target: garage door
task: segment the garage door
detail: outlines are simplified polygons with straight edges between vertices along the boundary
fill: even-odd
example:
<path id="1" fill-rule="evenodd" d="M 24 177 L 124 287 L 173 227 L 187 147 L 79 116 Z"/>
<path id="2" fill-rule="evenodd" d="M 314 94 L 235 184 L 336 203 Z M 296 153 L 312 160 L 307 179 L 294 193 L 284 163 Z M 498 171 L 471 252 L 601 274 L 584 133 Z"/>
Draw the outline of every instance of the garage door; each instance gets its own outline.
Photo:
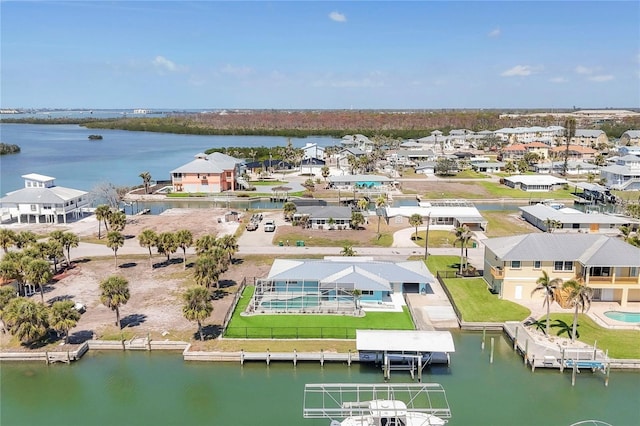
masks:
<path id="1" fill-rule="evenodd" d="M 419 293 L 419 283 L 404 283 L 403 285 L 403 289 L 404 293 Z"/>

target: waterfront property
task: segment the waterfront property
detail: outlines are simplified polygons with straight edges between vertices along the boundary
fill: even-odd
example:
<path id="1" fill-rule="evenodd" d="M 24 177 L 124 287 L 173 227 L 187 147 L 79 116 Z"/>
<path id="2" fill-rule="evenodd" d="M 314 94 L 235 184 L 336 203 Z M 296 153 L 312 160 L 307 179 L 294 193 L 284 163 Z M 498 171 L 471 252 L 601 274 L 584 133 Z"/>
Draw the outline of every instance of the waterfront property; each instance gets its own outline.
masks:
<path id="1" fill-rule="evenodd" d="M 384 210 L 384 215 L 388 223 L 392 222 L 397 225 L 402 224 L 409 224 L 409 218 L 415 214 L 419 214 L 422 218 L 424 226 L 429 220 L 432 225 L 448 225 L 452 227 L 457 227 L 466 225 L 472 230 L 486 230 L 488 222 L 480 213 L 473 204 L 465 200 L 436 200 L 427 202 L 419 202 L 419 206 L 405 206 L 393 207 L 387 206 Z"/>
<path id="2" fill-rule="evenodd" d="M 314 229 L 337 229 L 339 230 L 351 228 L 351 220 L 352 210 L 350 207 L 336 206 L 299 206 L 293 216 L 293 221 L 304 221 L 307 227 Z"/>
<path id="3" fill-rule="evenodd" d="M 617 235 L 620 226 L 639 222 L 634 219 L 602 213 L 585 213 L 575 209 L 563 207 L 556 209 L 549 205 L 540 203 L 535 205 L 525 206 L 520 207 L 522 218 L 543 231 L 547 232 L 556 231 L 595 233 L 608 233 Z"/>
<path id="4" fill-rule="evenodd" d="M 360 309 L 394 309 L 397 305 L 393 298 L 402 299 L 402 293 L 432 293 L 431 284 L 436 281 L 423 262 L 417 261 L 392 262 L 386 261 L 375 261 L 371 258 L 361 257 L 328 257 L 322 260 L 304 259 L 276 259 L 273 264 L 266 278 L 257 280 L 253 297 L 249 305 L 249 313 L 260 313 L 292 312 L 299 313 L 355 313 Z"/>
<path id="5" fill-rule="evenodd" d="M 0 199 L 0 204 L 2 208 L 2 219 L 12 220 L 16 218 L 19 224 L 25 221 L 29 223 L 67 223 L 67 220 L 79 218 L 85 209 L 89 207 L 89 199 L 88 192 L 55 185 L 55 178 L 34 173 L 23 175 L 25 187 L 9 193 Z"/>
<path id="6" fill-rule="evenodd" d="M 393 189 L 394 180 L 385 176 L 371 175 L 344 175 L 342 176 L 330 176 L 328 180 L 330 188 L 350 191 L 359 191 L 365 193 L 383 193 Z"/>
<path id="7" fill-rule="evenodd" d="M 510 188 L 519 189 L 530 192 L 549 192 L 559 188 L 568 183 L 566 180 L 548 175 L 516 175 L 504 178 L 504 184 Z"/>
<path id="8" fill-rule="evenodd" d="M 615 164 L 603 167 L 601 170 L 601 176 L 609 188 L 619 190 L 640 190 L 640 156 L 634 155 L 626 155 L 617 159 Z"/>
<path id="9" fill-rule="evenodd" d="M 547 271 L 550 277 L 569 280 L 577 277 L 594 290 L 593 301 L 619 302 L 624 308 L 627 302 L 640 302 L 640 249 L 632 246 L 617 238 L 594 234 L 540 233 L 488 239 L 484 241 L 485 246 L 484 261 L 484 278 L 491 290 L 502 298 L 515 301 L 533 299 L 531 294 L 536 285 L 536 280 L 542 276 L 542 271 Z"/>
<path id="10" fill-rule="evenodd" d="M 243 161 L 219 152 L 215 152 L 208 155 L 202 153 L 196 154 L 195 159 L 192 161 L 171 171 L 173 192 L 202 193 L 218 193 L 226 191 L 235 191 L 240 183 L 239 178 L 242 174 L 241 168 Z"/>

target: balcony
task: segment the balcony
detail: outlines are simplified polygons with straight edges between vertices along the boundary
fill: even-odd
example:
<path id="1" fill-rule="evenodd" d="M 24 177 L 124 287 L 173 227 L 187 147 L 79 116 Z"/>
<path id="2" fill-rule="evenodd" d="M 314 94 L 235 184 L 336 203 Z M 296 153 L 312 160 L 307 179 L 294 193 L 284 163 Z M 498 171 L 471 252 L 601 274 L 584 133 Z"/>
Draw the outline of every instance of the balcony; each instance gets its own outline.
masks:
<path id="1" fill-rule="evenodd" d="M 592 284 L 590 285 L 599 284 L 599 285 L 606 284 L 604 285 L 611 284 L 609 285 L 618 284 L 623 284 L 627 285 L 632 284 L 639 284 L 640 282 L 639 277 L 629 277 L 597 276 L 588 277 L 587 285 Z"/>
<path id="2" fill-rule="evenodd" d="M 504 279 L 504 270 L 500 267 L 491 267 L 491 274 L 494 279 Z"/>

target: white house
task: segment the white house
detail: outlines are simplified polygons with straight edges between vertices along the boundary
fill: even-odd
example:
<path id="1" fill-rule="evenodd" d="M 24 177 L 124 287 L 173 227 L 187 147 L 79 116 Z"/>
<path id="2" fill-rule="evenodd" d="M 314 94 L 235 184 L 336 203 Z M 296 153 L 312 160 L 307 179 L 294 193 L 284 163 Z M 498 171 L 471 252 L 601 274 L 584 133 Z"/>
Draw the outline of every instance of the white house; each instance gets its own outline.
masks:
<path id="1" fill-rule="evenodd" d="M 626 155 L 617 159 L 615 164 L 601 168 L 601 176 L 605 181 L 607 186 L 612 189 L 621 190 L 640 190 L 640 157 L 633 155 Z"/>
<path id="2" fill-rule="evenodd" d="M 25 188 L 11 192 L 0 200 L 3 218 L 6 214 L 12 219 L 17 218 L 19 224 L 24 222 L 31 223 L 66 223 L 69 218 L 77 219 L 90 204 L 88 192 L 54 185 L 55 178 L 34 173 L 21 176 L 25 179 Z"/>
<path id="3" fill-rule="evenodd" d="M 546 192 L 554 190 L 563 185 L 568 183 L 568 181 L 549 175 L 513 175 L 515 176 L 505 177 L 504 180 L 505 185 L 512 188 L 533 192 Z"/>
<path id="4" fill-rule="evenodd" d="M 480 213 L 473 204 L 465 200 L 434 200 L 427 202 L 419 202 L 417 206 L 403 206 L 395 207 L 387 206 L 384 210 L 384 216 L 388 223 L 392 222 L 396 224 L 409 224 L 409 218 L 415 214 L 419 214 L 422 218 L 425 227 L 429 219 L 431 225 L 441 225 L 455 227 L 466 225 L 473 230 L 486 230 L 488 222 Z"/>
<path id="5" fill-rule="evenodd" d="M 557 209 L 545 204 L 540 203 L 535 205 L 525 206 L 520 207 L 522 216 L 525 220 L 543 231 L 549 231 L 550 221 L 554 221 L 558 226 L 552 231 L 569 232 L 602 233 L 618 234 L 618 227 L 632 223 L 636 223 L 638 221 L 628 218 L 600 213 L 585 213 L 575 209 L 564 207 Z"/>
<path id="6" fill-rule="evenodd" d="M 316 143 L 305 143 L 307 144 L 303 147 L 301 149 L 303 153 L 303 159 L 313 159 L 324 160 L 325 156 L 325 148 L 320 146 Z"/>

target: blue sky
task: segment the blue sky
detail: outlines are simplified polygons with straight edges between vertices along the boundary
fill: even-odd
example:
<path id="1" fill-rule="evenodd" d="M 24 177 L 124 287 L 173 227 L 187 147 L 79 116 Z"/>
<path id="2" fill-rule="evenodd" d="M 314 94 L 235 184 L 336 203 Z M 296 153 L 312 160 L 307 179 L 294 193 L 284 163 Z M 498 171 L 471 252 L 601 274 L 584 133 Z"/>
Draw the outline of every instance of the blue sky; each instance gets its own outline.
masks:
<path id="1" fill-rule="evenodd" d="M 52 107 L 61 108 L 293 108 L 359 109 L 474 108 L 563 108 L 640 107 L 640 1 L 569 1 L 507 2 L 471 1 L 349 2 L 271 1 L 241 2 L 105 1 L 0 1 L 1 84 L 0 105 L 4 108 Z"/>

